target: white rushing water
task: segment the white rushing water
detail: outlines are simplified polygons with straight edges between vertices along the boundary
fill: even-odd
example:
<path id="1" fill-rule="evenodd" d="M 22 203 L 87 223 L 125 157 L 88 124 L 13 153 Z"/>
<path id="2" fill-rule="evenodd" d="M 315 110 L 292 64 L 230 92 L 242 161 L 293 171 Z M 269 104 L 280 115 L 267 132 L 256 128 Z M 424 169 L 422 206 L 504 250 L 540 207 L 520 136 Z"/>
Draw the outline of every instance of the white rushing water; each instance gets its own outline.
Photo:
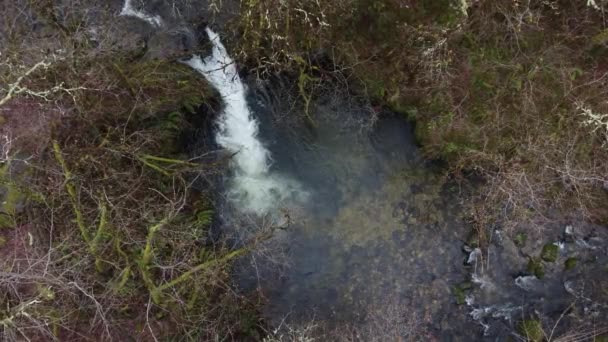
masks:
<path id="1" fill-rule="evenodd" d="M 162 26 L 162 21 L 161 17 L 157 15 L 153 16 L 147 14 L 141 11 L 135 9 L 132 4 L 133 0 L 126 0 L 120 13 L 121 16 L 131 16 L 136 17 L 143 20 L 147 22 L 153 26 L 158 27 Z"/>
<path id="2" fill-rule="evenodd" d="M 218 131 L 216 135 L 216 141 L 223 148 L 234 154 L 232 159 L 233 175 L 228 193 L 229 200 L 233 201 L 241 211 L 262 215 L 270 212 L 285 202 L 294 199 L 300 199 L 304 196 L 297 183 L 270 171 L 271 159 L 270 153 L 258 138 L 258 123 L 252 115 L 246 100 L 246 89 L 238 75 L 236 65 L 227 52 L 216 33 L 207 28 L 206 32 L 213 45 L 211 55 L 203 59 L 197 54 L 185 63 L 200 72 L 219 92 L 226 106 L 218 119 Z"/>

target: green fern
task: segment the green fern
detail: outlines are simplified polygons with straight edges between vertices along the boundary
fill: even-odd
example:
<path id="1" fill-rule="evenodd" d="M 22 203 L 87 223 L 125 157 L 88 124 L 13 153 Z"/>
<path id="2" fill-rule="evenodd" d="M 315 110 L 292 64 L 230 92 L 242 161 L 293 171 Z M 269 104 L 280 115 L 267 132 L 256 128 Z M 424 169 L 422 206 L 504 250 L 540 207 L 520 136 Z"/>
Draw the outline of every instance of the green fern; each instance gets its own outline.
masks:
<path id="1" fill-rule="evenodd" d="M 210 209 L 205 209 L 207 210 L 201 210 L 196 213 L 196 224 L 199 226 L 209 226 L 212 222 L 214 211 Z"/>
<path id="2" fill-rule="evenodd" d="M 193 96 L 185 99 L 182 105 L 184 109 L 187 113 L 192 114 L 196 113 L 199 106 L 203 99 L 197 96 Z"/>
<path id="3" fill-rule="evenodd" d="M 172 137 L 175 136 L 180 132 L 185 120 L 182 113 L 177 111 L 169 113 L 165 119 L 161 121 L 159 127 L 162 132 Z"/>

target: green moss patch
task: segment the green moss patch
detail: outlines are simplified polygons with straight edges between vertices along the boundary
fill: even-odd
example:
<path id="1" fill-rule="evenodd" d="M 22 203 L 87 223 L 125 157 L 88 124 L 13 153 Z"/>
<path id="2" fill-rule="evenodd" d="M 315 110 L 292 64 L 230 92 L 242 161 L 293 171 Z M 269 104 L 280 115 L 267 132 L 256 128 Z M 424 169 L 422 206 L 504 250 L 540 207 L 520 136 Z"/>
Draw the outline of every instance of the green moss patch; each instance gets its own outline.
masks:
<path id="1" fill-rule="evenodd" d="M 536 276 L 539 280 L 543 278 L 545 274 L 544 265 L 543 265 L 541 260 L 537 258 L 530 258 L 530 259 L 527 266 L 527 271 L 532 274 Z"/>
<path id="2" fill-rule="evenodd" d="M 517 233 L 515 236 L 514 241 L 515 245 L 520 248 L 525 246 L 527 239 L 527 235 L 523 233 Z"/>
<path id="3" fill-rule="evenodd" d="M 559 253 L 559 247 L 553 243 L 549 243 L 544 245 L 542 250 L 541 253 L 541 259 L 547 262 L 554 262 L 557 260 Z"/>
<path id="4" fill-rule="evenodd" d="M 577 266 L 578 260 L 578 259 L 574 257 L 571 257 L 567 259 L 564 264 L 564 267 L 566 271 L 572 270 Z"/>
<path id="5" fill-rule="evenodd" d="M 455 301 L 457 305 L 462 305 L 466 304 L 466 296 L 467 292 L 471 291 L 473 287 L 473 284 L 469 281 L 465 281 L 453 287 L 452 291 Z"/>

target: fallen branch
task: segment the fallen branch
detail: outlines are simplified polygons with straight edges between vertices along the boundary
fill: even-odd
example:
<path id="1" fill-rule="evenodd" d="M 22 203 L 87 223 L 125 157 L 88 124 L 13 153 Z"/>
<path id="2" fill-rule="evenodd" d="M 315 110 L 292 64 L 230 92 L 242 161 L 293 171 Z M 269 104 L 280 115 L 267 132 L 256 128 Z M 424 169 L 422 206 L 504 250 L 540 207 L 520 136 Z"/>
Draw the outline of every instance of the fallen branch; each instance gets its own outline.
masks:
<path id="1" fill-rule="evenodd" d="M 42 68 L 46 69 L 52 64 L 42 61 L 37 63 L 28 70 L 21 76 L 17 79 L 15 83 L 11 84 L 7 93 L 4 98 L 0 99 L 0 107 L 6 103 L 14 97 L 14 95 L 18 94 L 27 90 L 27 88 L 20 87 L 21 82 L 27 77 L 38 69 Z"/>
<path id="2" fill-rule="evenodd" d="M 156 287 L 155 291 L 161 292 L 187 280 L 195 273 L 216 266 L 216 265 L 225 263 L 229 261 L 245 254 L 251 250 L 247 247 L 244 247 L 233 251 L 227 254 L 222 257 L 211 260 L 200 264 L 185 272 L 176 278 L 160 286 Z"/>
<path id="3" fill-rule="evenodd" d="M 147 160 L 152 160 L 167 163 L 173 164 L 177 164 L 191 166 L 195 167 L 200 165 L 201 164 L 193 163 L 191 162 L 178 159 L 172 159 L 154 156 L 152 155 L 144 154 L 139 157 L 146 159 Z"/>

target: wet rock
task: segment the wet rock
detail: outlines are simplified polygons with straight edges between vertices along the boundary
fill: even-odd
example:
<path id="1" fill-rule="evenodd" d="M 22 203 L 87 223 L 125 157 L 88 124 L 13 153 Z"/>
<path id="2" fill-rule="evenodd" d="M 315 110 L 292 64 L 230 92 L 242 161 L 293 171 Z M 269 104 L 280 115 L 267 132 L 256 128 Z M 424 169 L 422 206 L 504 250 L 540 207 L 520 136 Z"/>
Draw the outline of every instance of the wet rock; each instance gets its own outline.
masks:
<path id="1" fill-rule="evenodd" d="M 471 314 L 481 319 L 478 324 L 487 325 L 491 330 L 502 326 L 499 321 L 493 320 L 492 307 L 498 307 L 521 296 L 523 291 L 526 299 L 520 309 L 512 313 L 511 318 L 526 317 L 533 312 L 543 316 L 537 320 L 555 322 L 575 300 L 576 304 L 572 310 L 574 313 L 561 321 L 561 327 L 581 326 L 600 317 L 607 317 L 608 303 L 606 274 L 608 257 L 606 243 L 608 236 L 604 227 L 579 222 L 576 227 L 559 224 L 546 226 L 550 234 L 536 235 L 536 231 L 523 228 L 509 238 L 501 239 L 493 238 L 488 247 L 490 269 L 484 270 L 484 276 L 490 279 L 492 285 L 496 286 L 496 291 L 482 290 L 477 284 L 471 294 L 475 300 L 471 304 L 476 310 Z M 534 323 L 529 323 L 528 336 L 521 330 L 517 332 L 521 338 L 529 341 L 538 340 L 532 331 Z M 513 324 L 509 323 L 503 326 L 513 333 Z M 467 245 L 468 254 L 475 250 Z M 525 274 L 519 274 L 526 265 Z M 557 235 L 560 241 L 554 242 Z M 564 277 L 568 277 L 568 281 L 564 282 Z M 495 336 L 493 330 L 490 336 Z"/>
<path id="2" fill-rule="evenodd" d="M 502 264 L 502 268 L 511 273 L 516 273 L 520 271 L 522 266 L 526 264 L 526 259 L 520 251 L 520 247 L 513 240 L 509 239 L 503 239 L 500 247 L 498 247 L 496 251 L 500 257 L 500 261 Z"/>
<path id="3" fill-rule="evenodd" d="M 498 244 L 501 245 L 503 243 L 504 239 L 503 232 L 501 230 L 497 229 L 494 230 L 494 235 Z"/>
<path id="4" fill-rule="evenodd" d="M 577 298 L 580 297 L 584 289 L 580 286 L 581 284 L 575 280 L 568 280 L 564 282 L 564 288 L 566 292 L 573 296 Z"/>
<path id="5" fill-rule="evenodd" d="M 204 45 L 199 45 L 193 32 L 187 28 L 177 27 L 169 31 L 160 31 L 152 36 L 150 38 L 147 42 L 148 46 L 146 57 L 156 59 L 176 59 L 189 57 L 193 54 L 207 55 L 210 52 L 200 47 L 207 47 Z"/>
<path id="6" fill-rule="evenodd" d="M 522 307 L 513 305 L 509 303 L 502 305 L 495 305 L 477 308 L 471 311 L 469 314 L 473 319 L 482 323 L 481 320 L 485 318 L 496 318 L 505 320 L 509 321 L 515 312 L 521 312 Z"/>
<path id="7" fill-rule="evenodd" d="M 568 242 L 573 242 L 575 239 L 573 226 L 571 225 L 567 225 L 565 228 L 564 233 L 564 237 L 567 243 Z"/>
<path id="8" fill-rule="evenodd" d="M 471 277 L 472 282 L 475 284 L 479 285 L 479 288 L 484 289 L 484 288 L 488 288 L 493 289 L 494 287 L 491 280 L 484 276 L 481 276 L 477 274 L 473 274 Z"/>
<path id="9" fill-rule="evenodd" d="M 515 279 L 515 284 L 526 291 L 531 291 L 536 289 L 540 287 L 540 283 L 539 279 L 535 276 L 520 276 Z"/>
<path id="10" fill-rule="evenodd" d="M 595 241 L 592 239 L 580 239 L 580 238 L 575 241 L 576 245 L 583 249 L 594 250 L 598 249 L 599 245 L 598 247 L 597 241 Z"/>
<path id="11" fill-rule="evenodd" d="M 469 265 L 473 265 L 481 255 L 482 253 L 480 248 L 475 248 L 469 255 L 466 261 L 466 264 Z"/>

